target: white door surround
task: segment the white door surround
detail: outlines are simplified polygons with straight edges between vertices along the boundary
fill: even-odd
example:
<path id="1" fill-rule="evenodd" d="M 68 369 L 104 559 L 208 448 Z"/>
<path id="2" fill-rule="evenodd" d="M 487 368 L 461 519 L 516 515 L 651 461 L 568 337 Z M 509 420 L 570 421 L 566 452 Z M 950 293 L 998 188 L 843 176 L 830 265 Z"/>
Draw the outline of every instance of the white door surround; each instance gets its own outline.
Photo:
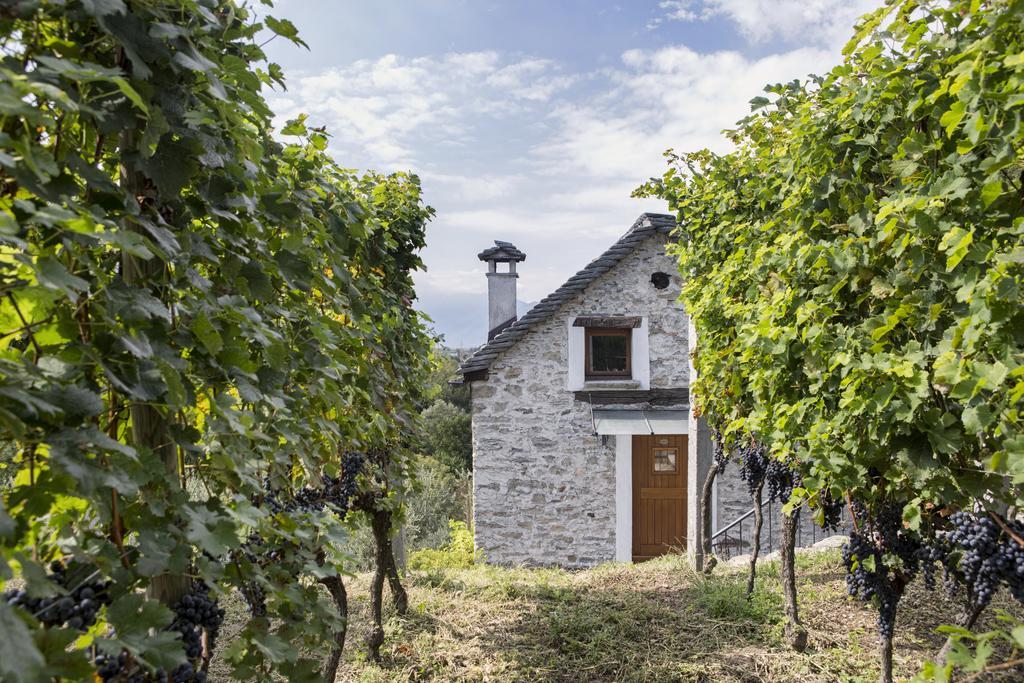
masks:
<path id="1" fill-rule="evenodd" d="M 632 563 L 633 554 L 633 434 L 620 434 L 615 436 L 615 525 L 615 561 L 619 562 Z M 697 513 L 695 503 L 697 499 L 687 496 L 686 511 L 687 518 Z M 689 489 L 692 485 L 693 473 L 687 467 L 687 483 Z"/>
<path id="2" fill-rule="evenodd" d="M 632 435 L 626 434 L 615 436 L 616 447 L 615 468 L 615 495 L 616 517 L 615 550 L 615 560 L 619 562 L 632 562 L 632 492 L 633 488 L 632 477 Z"/>

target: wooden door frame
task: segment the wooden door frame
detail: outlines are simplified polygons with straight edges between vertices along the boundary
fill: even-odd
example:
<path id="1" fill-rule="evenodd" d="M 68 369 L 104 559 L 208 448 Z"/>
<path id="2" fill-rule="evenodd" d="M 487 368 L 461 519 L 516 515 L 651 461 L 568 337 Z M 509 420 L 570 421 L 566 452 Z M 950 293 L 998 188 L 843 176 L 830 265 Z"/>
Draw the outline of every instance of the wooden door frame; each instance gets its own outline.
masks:
<path id="1" fill-rule="evenodd" d="M 616 518 L 615 541 L 615 560 L 619 562 L 633 563 L 633 474 L 632 459 L 633 451 L 632 444 L 634 435 L 630 434 L 615 435 L 615 498 Z M 693 470 L 689 461 L 690 437 L 688 430 L 681 435 L 687 436 L 687 453 L 680 453 L 681 464 L 686 470 L 687 505 L 685 510 L 687 529 L 689 534 L 690 519 L 693 514 L 692 505 L 693 498 L 689 495 L 692 489 Z"/>

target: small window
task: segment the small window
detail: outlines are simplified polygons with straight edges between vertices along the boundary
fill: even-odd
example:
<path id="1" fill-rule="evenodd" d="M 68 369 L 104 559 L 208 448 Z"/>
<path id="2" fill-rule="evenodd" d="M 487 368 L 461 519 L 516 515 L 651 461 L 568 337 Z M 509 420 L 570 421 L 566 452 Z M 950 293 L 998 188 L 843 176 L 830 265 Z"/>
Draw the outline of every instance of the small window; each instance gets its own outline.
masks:
<path id="1" fill-rule="evenodd" d="M 677 450 L 673 448 L 667 449 L 663 448 L 659 448 L 654 450 L 654 473 L 678 473 Z"/>
<path id="2" fill-rule="evenodd" d="M 631 378 L 631 342 L 632 330 L 615 328 L 587 328 L 585 338 L 586 357 L 585 361 L 586 379 L 617 378 Z"/>
<path id="3" fill-rule="evenodd" d="M 670 276 L 666 273 L 660 271 L 652 274 L 651 277 L 651 282 L 656 289 L 666 289 L 670 283 Z"/>

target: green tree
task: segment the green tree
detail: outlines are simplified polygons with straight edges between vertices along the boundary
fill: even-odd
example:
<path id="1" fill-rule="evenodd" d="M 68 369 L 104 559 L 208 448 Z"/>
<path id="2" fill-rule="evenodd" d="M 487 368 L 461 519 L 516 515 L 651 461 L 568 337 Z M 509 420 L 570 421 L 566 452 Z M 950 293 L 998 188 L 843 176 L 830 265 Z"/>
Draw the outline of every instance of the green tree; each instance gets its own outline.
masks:
<path id="1" fill-rule="evenodd" d="M 461 410 L 467 412 L 471 411 L 471 402 L 470 385 L 461 381 L 458 371 L 460 361 L 457 351 L 436 344 L 432 355 L 433 363 L 424 397 L 428 406 L 436 400 L 444 400 L 454 405 Z"/>
<path id="2" fill-rule="evenodd" d="M 469 414 L 446 400 L 438 399 L 422 413 L 421 420 L 422 437 L 425 452 L 457 473 L 472 469 L 471 419 Z"/>

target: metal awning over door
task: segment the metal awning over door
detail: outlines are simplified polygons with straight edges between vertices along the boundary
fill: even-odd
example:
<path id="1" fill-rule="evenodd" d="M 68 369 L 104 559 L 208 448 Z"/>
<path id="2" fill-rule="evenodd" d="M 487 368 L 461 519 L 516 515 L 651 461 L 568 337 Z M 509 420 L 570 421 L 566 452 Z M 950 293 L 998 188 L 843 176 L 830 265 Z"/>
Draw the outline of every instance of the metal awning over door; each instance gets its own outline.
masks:
<path id="1" fill-rule="evenodd" d="M 686 410 L 622 409 L 592 409 L 594 433 L 598 435 L 629 435 L 660 434 L 683 435 L 688 433 L 688 416 Z"/>

